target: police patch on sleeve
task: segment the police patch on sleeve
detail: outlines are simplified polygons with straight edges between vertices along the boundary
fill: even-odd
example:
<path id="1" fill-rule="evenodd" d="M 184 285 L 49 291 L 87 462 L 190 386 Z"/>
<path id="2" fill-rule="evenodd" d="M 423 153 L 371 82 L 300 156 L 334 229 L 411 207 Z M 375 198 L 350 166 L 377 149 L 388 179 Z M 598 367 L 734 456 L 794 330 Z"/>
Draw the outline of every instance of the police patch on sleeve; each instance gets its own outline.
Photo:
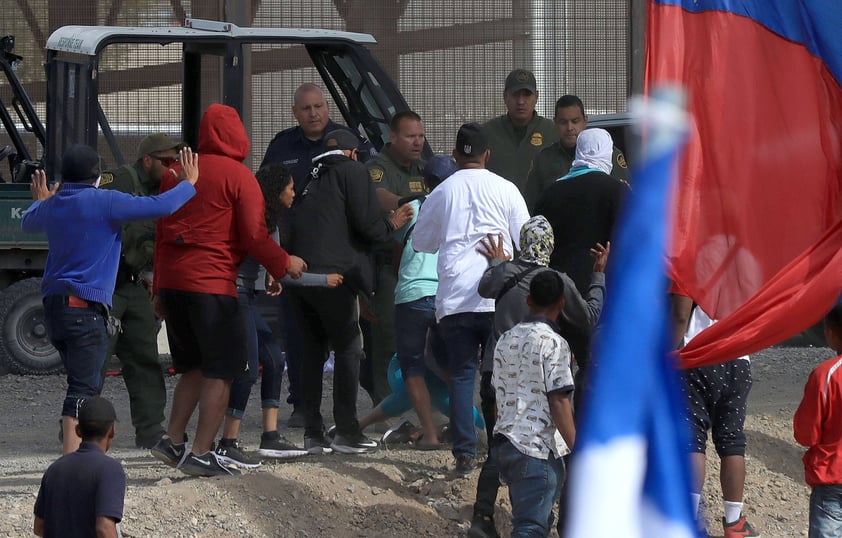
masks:
<path id="1" fill-rule="evenodd" d="M 616 161 L 619 166 L 623 168 L 627 168 L 627 163 L 625 159 L 623 154 L 618 154 L 616 160 Z"/>
<path id="2" fill-rule="evenodd" d="M 382 178 L 384 174 L 384 170 L 379 168 L 371 168 L 369 171 L 370 178 L 372 182 L 378 183 L 382 181 Z"/>
<path id="3" fill-rule="evenodd" d="M 114 181 L 114 174 L 110 172 L 105 172 L 101 174 L 101 179 L 99 183 L 100 187 L 104 185 L 108 184 Z"/>

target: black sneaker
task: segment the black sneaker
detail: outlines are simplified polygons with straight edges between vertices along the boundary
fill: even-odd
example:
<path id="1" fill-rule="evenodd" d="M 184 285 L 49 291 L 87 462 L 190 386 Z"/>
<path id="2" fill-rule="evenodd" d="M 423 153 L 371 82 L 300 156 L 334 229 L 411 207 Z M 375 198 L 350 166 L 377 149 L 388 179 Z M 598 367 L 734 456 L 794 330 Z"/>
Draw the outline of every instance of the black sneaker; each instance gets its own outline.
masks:
<path id="1" fill-rule="evenodd" d="M 499 535 L 496 529 L 493 517 L 489 516 L 485 516 L 478 514 L 474 514 L 471 525 L 466 535 L 470 538 L 499 538 Z"/>
<path id="2" fill-rule="evenodd" d="M 137 448 L 146 449 L 150 449 L 154 447 L 166 433 L 165 431 L 161 430 L 150 435 L 136 436 L 135 445 Z"/>
<path id="3" fill-rule="evenodd" d="M 456 458 L 456 463 L 454 471 L 455 475 L 460 478 L 464 478 L 470 475 L 476 468 L 476 459 L 468 456 L 460 457 Z"/>
<path id="4" fill-rule="evenodd" d="M 309 455 L 308 451 L 295 446 L 284 439 L 280 438 L 262 439 L 260 445 L 258 452 L 257 450 L 258 455 L 269 458 L 284 459 L 289 459 Z"/>
<path id="5" fill-rule="evenodd" d="M 188 454 L 183 463 L 179 466 L 179 470 L 188 475 L 194 476 L 207 477 L 218 476 L 239 475 L 242 473 L 237 469 L 222 465 L 213 451 L 209 451 L 202 455 L 196 455 L 191 452 Z"/>
<path id="6" fill-rule="evenodd" d="M 408 443 L 411 439 L 411 435 L 416 429 L 412 423 L 407 419 L 402 419 L 383 434 L 381 441 L 384 445 L 393 444 L 401 444 Z"/>
<path id="7" fill-rule="evenodd" d="M 329 427 L 326 433 L 327 438 L 331 440 L 331 441 L 335 438 L 336 434 L 336 425 L 331 425 L 333 426 Z"/>
<path id="8" fill-rule="evenodd" d="M 186 453 L 185 444 L 174 444 L 168 435 L 164 435 L 159 440 L 150 450 L 151 455 L 160 461 L 172 467 L 178 468 L 185 458 Z"/>
<path id="9" fill-rule="evenodd" d="M 303 428 L 305 424 L 303 413 L 298 407 L 295 407 L 289 418 L 287 422 L 287 428 Z"/>
<path id="10" fill-rule="evenodd" d="M 347 437 L 337 432 L 329 447 L 339 453 L 348 454 L 359 454 L 371 452 L 377 449 L 378 445 L 376 441 L 370 439 L 360 433 L 352 437 Z"/>
<path id="11" fill-rule="evenodd" d="M 329 454 L 333 452 L 331 445 L 322 435 L 314 437 L 304 437 L 304 450 L 309 454 Z"/>
<path id="12" fill-rule="evenodd" d="M 217 458 L 221 464 L 228 466 L 233 466 L 245 469 L 250 469 L 259 467 L 261 463 L 259 459 L 240 448 L 238 440 L 233 440 L 233 443 L 222 443 L 226 441 L 222 439 L 215 451 Z"/>

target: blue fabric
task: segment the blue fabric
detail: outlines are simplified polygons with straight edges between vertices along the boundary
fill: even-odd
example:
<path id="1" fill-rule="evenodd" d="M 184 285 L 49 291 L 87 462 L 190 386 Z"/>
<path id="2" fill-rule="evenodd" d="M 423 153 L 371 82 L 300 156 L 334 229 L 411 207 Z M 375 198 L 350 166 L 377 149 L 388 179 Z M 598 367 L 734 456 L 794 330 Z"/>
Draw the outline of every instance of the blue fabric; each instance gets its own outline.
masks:
<path id="1" fill-rule="evenodd" d="M 750 18 L 787 40 L 804 45 L 808 51 L 822 60 L 836 79 L 842 85 L 842 40 L 837 36 L 842 25 L 842 3 L 836 0 L 652 0 L 657 4 L 678 6 L 690 12 L 723 11 Z"/>
<path id="2" fill-rule="evenodd" d="M 419 376 L 423 376 L 426 370 L 424 360 L 428 330 L 437 331 L 435 316 L 435 294 L 405 303 L 395 304 L 394 326 L 396 335 L 401 335 L 395 339 L 396 353 L 404 378 Z"/>
<path id="3" fill-rule="evenodd" d="M 412 246 L 412 237 L 411 233 L 403 248 L 398 274 L 398 280 L 394 293 L 396 305 L 411 302 L 429 296 L 435 296 L 438 285 L 438 275 L 437 270 L 438 254 L 416 252 Z M 414 211 L 411 221 L 394 233 L 395 240 L 403 245 L 406 233 L 411 230 L 416 223 L 421 204 L 420 200 L 413 200 L 411 204 Z"/>
<path id="4" fill-rule="evenodd" d="M 245 350 L 247 355 L 248 367 L 247 375 L 234 379 L 231 388 L 227 415 L 239 419 L 243 417 L 252 387 L 258 378 L 259 366 L 263 366 L 261 381 L 261 399 L 263 408 L 280 407 L 280 393 L 284 362 L 283 356 L 279 347 L 275 341 L 273 333 L 255 307 L 254 303 L 255 291 L 244 287 L 238 287 L 238 301 L 245 316 L 247 325 L 246 332 L 247 336 Z"/>
<path id="5" fill-rule="evenodd" d="M 49 295 L 43 299 L 46 329 L 51 342 L 59 353 L 67 373 L 67 389 L 62 408 L 62 416 L 76 417 L 78 405 L 82 399 L 100 394 L 103 382 L 102 372 L 108 349 L 108 340 L 104 318 L 100 307 L 91 304 L 87 309 L 67 306 L 67 297 L 62 295 Z"/>
<path id="6" fill-rule="evenodd" d="M 837 538 L 842 535 L 842 485 L 821 485 L 813 488 L 810 498 L 809 525 L 808 538 Z"/>
<path id="7" fill-rule="evenodd" d="M 46 200 L 33 203 L 23 216 L 21 229 L 29 233 L 42 232 L 47 234 L 49 250 L 42 282 L 42 295 L 75 295 L 86 300 L 111 305 L 121 249 L 121 230 L 124 222 L 152 219 L 173 213 L 195 194 L 195 188 L 183 180 L 173 189 L 161 195 L 137 197 L 114 190 L 99 190 L 89 184 L 63 183 L 55 195 Z"/>
<path id="8" fill-rule="evenodd" d="M 560 181 L 580 176 L 589 173 L 596 171 L 600 172 L 603 171 L 596 168 L 591 168 L 587 166 L 577 166 L 570 169 L 569 173 L 562 177 L 557 179 L 556 181 Z"/>
<path id="9" fill-rule="evenodd" d="M 44 538 L 89 538 L 96 535 L 95 522 L 98 516 L 111 517 L 118 522 L 122 519 L 126 480 L 124 471 L 118 461 L 105 455 L 99 446 L 91 442 L 82 442 L 78 451 L 63 456 L 51 464 L 43 476 L 34 509 L 35 515 L 44 519 Z"/>
<path id="10" fill-rule="evenodd" d="M 476 434 L 472 418 L 473 400 L 479 352 L 488 341 L 491 334 L 494 312 L 468 312 L 449 315 L 440 320 L 439 327 L 447 351 L 448 367 L 450 374 L 450 414 L 453 443 L 452 453 L 457 458 L 476 458 Z"/>
<path id="11" fill-rule="evenodd" d="M 564 466 L 562 458 L 555 458 L 552 453 L 547 460 L 531 457 L 521 453 L 510 441 L 506 440 L 494 445 L 491 449 L 492 456 L 499 469 L 501 481 L 508 485 L 509 496 L 512 507 L 512 538 L 545 538 L 549 533 L 553 520 L 553 507 L 564 479 Z"/>
<path id="12" fill-rule="evenodd" d="M 278 298 L 278 320 L 281 326 L 281 338 L 287 370 L 289 394 L 286 401 L 297 408 L 301 401 L 301 369 L 303 361 L 303 343 L 299 327 L 288 298 L 288 294 L 284 292 Z"/>

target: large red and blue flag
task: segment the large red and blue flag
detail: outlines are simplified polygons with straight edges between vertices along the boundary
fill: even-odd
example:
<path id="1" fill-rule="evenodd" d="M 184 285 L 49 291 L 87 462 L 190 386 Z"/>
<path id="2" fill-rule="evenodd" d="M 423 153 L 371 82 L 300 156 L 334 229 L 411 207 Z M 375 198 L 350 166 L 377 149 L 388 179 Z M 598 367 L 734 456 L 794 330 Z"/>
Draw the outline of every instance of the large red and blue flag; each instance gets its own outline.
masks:
<path id="1" fill-rule="evenodd" d="M 842 288 L 842 38 L 842 2 L 834 0 L 650 0 L 647 19 L 646 84 L 679 83 L 689 91 L 689 109 L 695 121 L 679 173 L 679 186 L 673 207 L 674 223 L 670 273 L 677 285 L 720 322 L 702 333 L 681 351 L 685 366 L 697 366 L 726 360 L 767 347 L 811 326 L 832 306 Z"/>

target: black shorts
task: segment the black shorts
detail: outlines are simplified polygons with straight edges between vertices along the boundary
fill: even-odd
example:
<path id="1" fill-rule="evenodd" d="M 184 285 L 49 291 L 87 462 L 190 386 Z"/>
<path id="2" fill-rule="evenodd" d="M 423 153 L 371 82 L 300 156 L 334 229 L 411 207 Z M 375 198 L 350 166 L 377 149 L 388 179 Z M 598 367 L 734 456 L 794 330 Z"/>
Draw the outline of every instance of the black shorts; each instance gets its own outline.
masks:
<path id="1" fill-rule="evenodd" d="M 166 328 L 175 371 L 181 374 L 199 368 L 204 376 L 210 378 L 233 379 L 244 375 L 247 369 L 246 336 L 246 317 L 239 305 L 237 297 L 164 289 L 160 289 L 158 294 L 166 316 Z"/>
<path id="2" fill-rule="evenodd" d="M 688 413 L 691 429 L 690 452 L 704 453 L 706 449 L 707 433 L 710 429 L 716 450 L 720 457 L 735 455 L 745 456 L 745 442 L 744 426 L 747 400 L 752 384 L 750 361 L 742 359 L 738 359 L 719 364 L 689 369 L 684 372 L 685 382 L 682 389 L 687 399 Z"/>

